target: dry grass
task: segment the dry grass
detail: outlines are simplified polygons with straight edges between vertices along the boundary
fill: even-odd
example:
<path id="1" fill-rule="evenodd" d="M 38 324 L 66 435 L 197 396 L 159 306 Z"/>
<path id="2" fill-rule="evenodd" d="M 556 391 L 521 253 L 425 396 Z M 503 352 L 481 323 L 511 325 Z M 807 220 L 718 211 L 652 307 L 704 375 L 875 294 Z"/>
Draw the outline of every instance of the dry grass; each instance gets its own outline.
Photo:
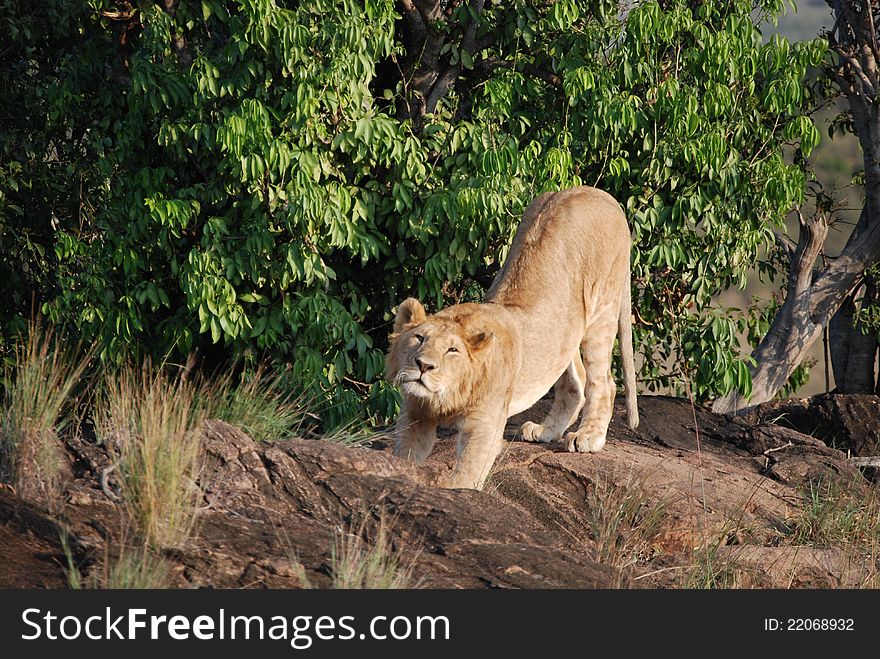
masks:
<path id="1" fill-rule="evenodd" d="M 588 490 L 586 512 L 590 535 L 595 545 L 595 558 L 597 562 L 624 569 L 650 557 L 653 544 L 661 532 L 665 513 L 672 501 L 671 497 L 659 497 L 645 486 L 645 478 L 632 473 L 626 481 L 617 482 L 609 475 L 598 476 Z"/>
<path id="2" fill-rule="evenodd" d="M 0 478 L 14 486 L 18 494 L 26 499 L 51 506 L 58 500 L 66 464 L 63 444 L 59 436 L 71 421 L 74 405 L 71 404 L 72 395 L 81 381 L 88 362 L 88 357 L 79 356 L 77 350 L 66 345 L 64 338 L 42 330 L 36 322 L 31 322 L 28 337 L 14 348 L 11 361 L 4 369 L 4 403 L 0 418 Z"/>
<path id="3" fill-rule="evenodd" d="M 387 442 L 388 441 L 392 442 L 396 439 L 393 430 L 385 430 L 376 431 L 357 423 L 352 423 L 320 435 L 321 440 L 340 444 L 350 447 L 367 447 L 375 443 Z"/>
<path id="4" fill-rule="evenodd" d="M 880 555 L 880 502 L 874 489 L 858 479 L 849 486 L 833 481 L 807 484 L 803 491 L 803 506 L 795 516 L 773 528 L 772 533 L 755 534 L 756 529 L 744 525 L 745 514 L 754 492 L 736 514 L 729 517 L 723 527 L 692 552 L 690 566 L 678 586 L 686 588 L 739 588 L 762 587 L 770 580 L 779 578 L 774 561 L 756 563 L 751 550 L 760 547 L 777 547 L 787 545 L 796 549 L 805 547 L 831 549 L 829 567 L 825 568 L 836 580 L 834 587 L 875 587 L 878 583 L 877 559 Z M 811 575 L 811 560 L 785 559 L 790 553 L 780 552 L 778 560 L 790 560 L 788 583 L 782 587 L 790 587 L 799 579 L 815 579 L 810 583 L 821 584 L 820 577 Z M 822 555 L 805 552 L 811 556 Z"/>
<path id="5" fill-rule="evenodd" d="M 61 538 L 62 546 L 67 562 L 66 573 L 69 587 L 74 590 L 89 589 L 165 589 L 171 587 L 170 571 L 168 563 L 143 547 L 131 547 L 123 544 L 113 556 L 107 547 L 100 570 L 84 576 L 75 561 L 70 547 L 67 533 L 63 532 Z"/>
<path id="6" fill-rule="evenodd" d="M 789 533 L 786 539 L 788 544 L 827 548 L 833 547 L 843 551 L 842 563 L 847 571 L 859 575 L 854 585 L 869 588 L 880 587 L 880 498 L 875 487 L 869 486 L 860 478 L 849 484 L 832 481 L 810 482 L 804 489 L 804 508 L 798 516 L 788 521 Z"/>
<path id="7" fill-rule="evenodd" d="M 196 387 L 178 374 L 169 374 L 167 370 L 147 364 L 140 368 L 127 366 L 107 376 L 101 401 L 95 416 L 95 426 L 100 440 L 105 441 L 116 465 L 123 503 L 133 528 L 150 548 L 177 547 L 185 543 L 195 530 L 202 494 L 197 484 L 202 473 L 201 435 L 199 430 L 204 414 L 194 403 Z"/>
<path id="8" fill-rule="evenodd" d="M 863 482 L 855 482 L 849 488 L 830 480 L 826 482 L 809 483 L 804 490 L 804 508 L 800 515 L 789 521 L 791 543 L 821 547 L 855 544 L 866 547 L 880 545 L 880 500 L 874 488 L 865 486 Z"/>
<path id="9" fill-rule="evenodd" d="M 332 588 L 337 589 L 402 589 L 419 588 L 421 584 L 414 574 L 419 553 L 394 544 L 391 535 L 393 524 L 383 512 L 377 521 L 368 524 L 367 517 L 356 526 L 338 532 L 331 555 L 331 566 Z"/>
<path id="10" fill-rule="evenodd" d="M 679 587 L 690 589 L 737 589 L 743 587 L 747 569 L 737 560 L 736 551 L 725 551 L 726 547 L 722 542 L 718 541 L 693 550 L 691 557 L 691 562 L 684 574 Z"/>

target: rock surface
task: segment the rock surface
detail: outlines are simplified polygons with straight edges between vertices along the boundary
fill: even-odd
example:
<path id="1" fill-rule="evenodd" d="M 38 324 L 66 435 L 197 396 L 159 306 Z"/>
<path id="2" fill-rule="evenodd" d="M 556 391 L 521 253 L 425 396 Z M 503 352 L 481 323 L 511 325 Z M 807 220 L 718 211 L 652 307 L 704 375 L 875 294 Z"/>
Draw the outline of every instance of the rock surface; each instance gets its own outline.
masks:
<path id="1" fill-rule="evenodd" d="M 640 397 L 641 425 L 635 432 L 627 428 L 618 407 L 605 450 L 597 454 L 569 454 L 556 444 L 508 443 L 484 492 L 441 489 L 437 484 L 454 462 L 454 437 L 442 438 L 426 466 L 415 466 L 392 456 L 386 441 L 373 448 L 353 448 L 324 441 L 302 440 L 257 444 L 241 431 L 220 421 L 209 422 L 205 434 L 207 469 L 202 481 L 206 505 L 197 536 L 185 548 L 166 552 L 175 587 L 325 587 L 331 583 L 333 546 L 344 534 L 382 516 L 389 520 L 394 549 L 415 561 L 420 586 L 444 588 L 552 588 L 639 587 L 689 585 L 682 577 L 697 552 L 711 550 L 747 575 L 743 585 L 827 587 L 860 581 L 842 567 L 847 558 L 834 552 L 773 546 L 803 505 L 803 486 L 818 479 L 851 482 L 862 477 L 846 462 L 846 455 L 815 438 L 774 422 L 769 412 L 746 419 L 716 415 L 677 398 Z M 66 563 L 58 517 L 22 501 L 11 491 L 0 489 L 0 587 L 64 587 Z M 70 551 L 83 572 L 99 570 L 106 554 L 126 536 L 119 507 L 105 496 L 99 485 L 99 471 L 108 464 L 99 447 L 79 440 L 69 447 L 76 475 L 60 517 L 68 530 Z M 510 421 L 505 435 L 512 440 L 524 419 L 540 421 L 550 401 L 541 401 L 535 408 Z M 627 514 L 642 526 L 634 529 L 619 523 Z"/>
<path id="2" fill-rule="evenodd" d="M 770 401 L 754 408 L 746 418 L 754 422 L 772 422 L 813 436 L 828 445 L 846 451 L 858 456 L 872 456 L 880 453 L 880 397 L 864 394 L 825 394 L 807 398 L 796 398 Z"/>

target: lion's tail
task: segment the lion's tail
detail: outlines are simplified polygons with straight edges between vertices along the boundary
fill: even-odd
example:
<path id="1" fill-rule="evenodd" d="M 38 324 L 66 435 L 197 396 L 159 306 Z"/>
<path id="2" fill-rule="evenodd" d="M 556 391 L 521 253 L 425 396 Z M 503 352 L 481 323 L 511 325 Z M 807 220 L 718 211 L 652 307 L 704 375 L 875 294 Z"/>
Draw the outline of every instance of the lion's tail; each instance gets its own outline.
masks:
<path id="1" fill-rule="evenodd" d="M 637 404 L 636 378 L 633 349 L 630 268 L 627 266 L 627 276 L 622 298 L 618 323 L 618 334 L 621 356 L 622 371 L 624 379 L 625 395 L 625 402 L 628 425 L 631 429 L 635 429 L 639 423 L 639 416 Z"/>

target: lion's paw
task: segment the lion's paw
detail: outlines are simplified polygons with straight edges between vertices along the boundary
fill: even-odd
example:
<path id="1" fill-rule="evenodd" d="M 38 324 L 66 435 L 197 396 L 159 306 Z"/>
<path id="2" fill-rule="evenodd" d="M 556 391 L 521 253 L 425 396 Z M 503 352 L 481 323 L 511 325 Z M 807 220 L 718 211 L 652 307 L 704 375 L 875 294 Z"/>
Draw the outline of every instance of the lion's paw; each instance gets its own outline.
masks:
<path id="1" fill-rule="evenodd" d="M 569 452 L 584 452 L 595 453 L 601 450 L 604 446 L 606 442 L 606 438 L 604 434 L 591 436 L 589 433 L 579 431 L 567 433 L 566 438 L 566 447 Z"/>
<path id="2" fill-rule="evenodd" d="M 479 479 L 472 475 L 468 475 L 457 472 L 454 472 L 447 476 L 441 483 L 442 487 L 450 489 L 481 489 L 480 486 Z"/>
<path id="3" fill-rule="evenodd" d="M 520 429 L 520 436 L 525 441 L 546 443 L 559 439 L 548 433 L 544 426 L 528 421 L 523 424 Z"/>

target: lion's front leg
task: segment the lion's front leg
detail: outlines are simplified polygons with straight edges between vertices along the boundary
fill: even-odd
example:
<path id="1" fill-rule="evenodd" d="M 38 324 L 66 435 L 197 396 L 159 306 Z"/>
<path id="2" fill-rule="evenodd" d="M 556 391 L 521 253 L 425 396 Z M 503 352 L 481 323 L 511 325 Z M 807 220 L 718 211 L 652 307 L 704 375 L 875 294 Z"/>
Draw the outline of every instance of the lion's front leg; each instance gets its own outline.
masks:
<path id="1" fill-rule="evenodd" d="M 503 444 L 503 433 L 507 417 L 505 405 L 504 410 L 497 410 L 487 413 L 472 413 L 459 426 L 458 444 L 457 451 L 458 457 L 456 466 L 446 483 L 447 488 L 468 488 L 481 490 L 486 481 Z"/>
<path id="2" fill-rule="evenodd" d="M 395 434 L 396 440 L 394 454 L 419 464 L 423 463 L 430 453 L 436 441 L 436 422 L 411 418 L 405 408 L 401 413 L 395 426 Z"/>

